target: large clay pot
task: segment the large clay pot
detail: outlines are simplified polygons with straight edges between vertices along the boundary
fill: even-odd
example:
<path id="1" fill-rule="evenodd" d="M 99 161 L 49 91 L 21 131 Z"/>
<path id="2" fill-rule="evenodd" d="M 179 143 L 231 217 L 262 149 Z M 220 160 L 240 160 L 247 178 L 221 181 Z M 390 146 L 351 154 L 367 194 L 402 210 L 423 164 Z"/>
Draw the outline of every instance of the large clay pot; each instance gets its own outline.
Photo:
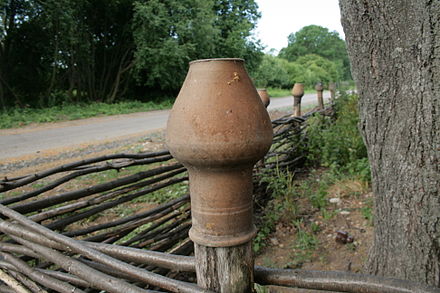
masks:
<path id="1" fill-rule="evenodd" d="M 243 59 L 209 59 L 191 62 L 187 76 L 170 114 L 167 127 L 166 143 L 172 155 L 186 166 L 189 172 L 192 220 L 192 227 L 189 233 L 191 239 L 198 244 L 214 247 L 235 246 L 250 241 L 257 231 L 253 223 L 252 184 L 252 169 L 254 164 L 266 154 L 272 142 L 272 126 L 267 112 L 260 100 L 259 96 L 246 71 Z"/>
<path id="2" fill-rule="evenodd" d="M 270 103 L 270 97 L 266 89 L 257 89 L 257 91 L 260 97 L 262 102 L 263 102 L 263 105 L 267 108 Z"/>
<path id="3" fill-rule="evenodd" d="M 291 91 L 294 98 L 293 115 L 294 116 L 301 116 L 301 100 L 304 94 L 304 84 L 300 83 L 295 83 Z"/>

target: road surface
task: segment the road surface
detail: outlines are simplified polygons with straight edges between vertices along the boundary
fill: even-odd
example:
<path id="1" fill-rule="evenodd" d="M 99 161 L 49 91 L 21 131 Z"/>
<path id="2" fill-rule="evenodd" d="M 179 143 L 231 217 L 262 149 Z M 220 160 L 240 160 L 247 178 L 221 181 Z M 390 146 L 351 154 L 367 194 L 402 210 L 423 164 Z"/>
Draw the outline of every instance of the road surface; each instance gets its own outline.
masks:
<path id="1" fill-rule="evenodd" d="M 141 136 L 146 133 L 152 132 L 165 128 L 169 112 L 167 109 L 160 111 L 155 111 L 103 117 L 46 124 L 15 129 L 0 130 L 0 164 L 7 159 L 15 158 L 27 155 L 37 155 L 44 151 L 61 148 L 69 148 L 86 144 L 92 144 L 115 139 L 122 139 L 125 137 Z M 287 107 L 291 108 L 293 103 L 293 99 L 291 96 L 282 98 L 272 98 L 268 110 L 272 110 Z M 302 100 L 302 106 L 316 104 L 316 94 L 306 94 Z M 329 93 L 324 93 L 324 99 L 328 98 Z"/>

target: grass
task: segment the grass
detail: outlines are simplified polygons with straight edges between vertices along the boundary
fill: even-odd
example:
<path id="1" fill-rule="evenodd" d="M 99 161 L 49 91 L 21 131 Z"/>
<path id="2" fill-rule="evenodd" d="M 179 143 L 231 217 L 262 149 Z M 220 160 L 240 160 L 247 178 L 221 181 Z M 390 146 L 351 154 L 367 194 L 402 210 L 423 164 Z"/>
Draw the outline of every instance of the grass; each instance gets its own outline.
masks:
<path id="1" fill-rule="evenodd" d="M 319 244 L 317 237 L 313 233 L 306 230 L 302 221 L 298 220 L 293 223 L 297 230 L 295 242 L 292 248 L 292 259 L 294 260 L 286 265 L 290 268 L 297 268 L 301 267 L 305 263 L 311 261 L 314 252 L 317 248 Z M 313 232 L 313 226 L 312 229 Z"/>
<path id="2" fill-rule="evenodd" d="M 267 90 L 271 98 L 284 97 L 293 95 L 291 93 L 291 89 L 276 88 L 269 87 Z M 316 91 L 312 89 L 307 89 L 306 88 L 305 93 L 313 93 Z"/>
<path id="3" fill-rule="evenodd" d="M 138 112 L 167 109 L 171 108 L 173 101 L 169 99 L 161 102 L 151 102 L 128 101 L 111 104 L 94 102 L 92 103 L 70 104 L 66 104 L 62 106 L 57 106 L 39 109 L 37 108 L 15 108 L 0 112 L 0 129 L 12 128 L 16 128 L 35 123 L 42 123 L 64 121 L 81 119 L 99 116 L 105 116 Z"/>
<path id="4" fill-rule="evenodd" d="M 369 225 L 372 226 L 374 225 L 373 204 L 373 200 L 371 199 L 366 202 L 366 206 L 362 208 L 361 207 L 361 212 L 364 217 L 368 222 Z"/>
<path id="5" fill-rule="evenodd" d="M 314 234 L 320 231 L 320 226 L 313 222 L 307 225 L 303 224 L 301 215 L 307 214 L 315 209 L 321 214 L 324 221 L 330 221 L 337 213 L 329 204 L 330 195 L 334 196 L 336 193 L 339 197 L 346 198 L 358 198 L 360 194 L 368 192 L 369 188 L 368 181 L 363 181 L 363 177 L 355 173 L 347 172 L 337 172 L 333 169 L 328 167 L 311 170 L 305 178 L 297 179 L 294 180 L 294 174 L 287 171 L 281 171 L 277 169 L 271 174 L 267 174 L 261 179 L 268 183 L 268 189 L 272 194 L 273 199 L 269 201 L 259 220 L 259 230 L 253 244 L 254 252 L 258 253 L 266 246 L 269 236 L 274 232 L 276 224 L 280 222 L 291 223 L 297 229 L 295 246 L 293 248 L 293 262 L 289 263 L 289 267 L 296 268 L 307 262 L 313 257 L 315 248 L 318 244 Z M 372 203 L 367 203 L 366 207 L 362 208 L 361 212 L 371 226 L 373 216 Z"/>
<path id="6" fill-rule="evenodd" d="M 5 111 L 0 111 L 0 129 L 17 128 L 36 123 L 47 123 L 82 119 L 99 116 L 106 116 L 139 112 L 168 109 L 172 107 L 173 99 L 167 99 L 159 102 L 155 101 L 146 102 L 134 101 L 124 101 L 117 103 L 110 104 L 97 102 L 72 104 L 68 103 L 58 106 L 43 108 L 12 108 Z M 273 98 L 291 96 L 290 89 L 272 88 L 268 88 L 269 95 Z M 313 89 L 309 89 L 304 92 L 309 93 L 315 92 Z"/>
<path id="7" fill-rule="evenodd" d="M 262 181 L 268 184 L 268 189 L 272 194 L 274 200 L 269 202 L 259 221 L 259 231 L 254 239 L 253 246 L 254 252 L 258 253 L 263 248 L 266 246 L 266 240 L 274 229 L 276 223 L 283 217 L 287 215 L 290 217 L 295 217 L 297 210 L 293 181 L 294 174 L 289 172 L 283 172 L 279 169 L 277 167 L 273 173 L 263 174 Z"/>

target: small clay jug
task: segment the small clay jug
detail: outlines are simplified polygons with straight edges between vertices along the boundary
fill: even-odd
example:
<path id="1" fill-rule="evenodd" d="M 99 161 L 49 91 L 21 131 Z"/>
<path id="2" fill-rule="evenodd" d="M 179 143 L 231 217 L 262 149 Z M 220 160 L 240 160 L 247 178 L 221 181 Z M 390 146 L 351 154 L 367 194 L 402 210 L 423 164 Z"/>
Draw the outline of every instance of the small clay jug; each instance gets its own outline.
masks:
<path id="1" fill-rule="evenodd" d="M 295 117 L 301 116 L 301 100 L 304 94 L 304 84 L 300 83 L 295 83 L 291 91 L 294 98 L 293 112 L 293 116 L 297 116 Z"/>
<path id="2" fill-rule="evenodd" d="M 322 83 L 320 82 L 318 82 L 315 86 L 315 90 L 317 91 L 318 109 L 322 110 L 323 109 L 324 109 L 323 93 L 324 87 Z"/>
<path id="3" fill-rule="evenodd" d="M 317 82 L 319 83 L 316 83 L 315 88 L 316 91 L 323 91 L 324 89 L 324 87 L 322 83 L 321 82 Z"/>
<path id="4" fill-rule="evenodd" d="M 192 224 L 189 234 L 191 239 L 198 244 L 213 247 L 223 247 L 234 246 L 248 242 L 255 236 L 256 229 L 253 223 L 252 174 L 253 165 L 266 154 L 271 145 L 273 132 L 270 119 L 251 80 L 246 72 L 243 59 L 208 59 L 191 62 L 185 81 L 171 111 L 167 124 L 166 143 L 172 155 L 188 169 L 190 185 Z"/>
<path id="5" fill-rule="evenodd" d="M 300 83 L 295 83 L 293 87 L 291 92 L 294 97 L 303 97 L 304 93 L 304 84 Z"/>
<path id="6" fill-rule="evenodd" d="M 270 103 L 270 97 L 266 89 L 257 89 L 257 91 L 260 97 L 262 102 L 263 102 L 263 105 L 267 108 Z"/>

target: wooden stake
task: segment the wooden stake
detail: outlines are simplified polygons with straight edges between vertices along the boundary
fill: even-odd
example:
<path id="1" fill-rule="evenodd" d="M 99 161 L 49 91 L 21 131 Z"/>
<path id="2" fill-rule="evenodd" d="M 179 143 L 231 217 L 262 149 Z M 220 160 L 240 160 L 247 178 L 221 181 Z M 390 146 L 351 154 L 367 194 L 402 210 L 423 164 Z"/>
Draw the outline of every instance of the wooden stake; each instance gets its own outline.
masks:
<path id="1" fill-rule="evenodd" d="M 197 276 L 197 284 L 201 287 L 215 292 L 232 293 L 249 293 L 253 291 L 252 285 L 254 280 L 253 271 L 254 263 L 251 242 L 246 243 L 238 246 L 228 247 L 209 247 L 194 243 L 195 249 L 196 272 Z"/>

